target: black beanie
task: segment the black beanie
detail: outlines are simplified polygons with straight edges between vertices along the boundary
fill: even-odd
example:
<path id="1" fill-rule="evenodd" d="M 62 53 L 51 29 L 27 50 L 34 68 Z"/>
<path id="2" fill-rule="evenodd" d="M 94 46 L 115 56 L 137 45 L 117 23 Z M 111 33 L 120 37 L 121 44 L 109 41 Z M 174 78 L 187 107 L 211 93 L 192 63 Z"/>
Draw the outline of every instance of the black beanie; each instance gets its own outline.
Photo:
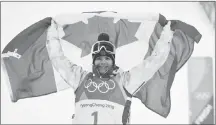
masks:
<path id="1" fill-rule="evenodd" d="M 109 35 L 105 33 L 101 33 L 100 35 L 99 33 L 98 40 L 99 41 L 109 41 Z"/>
<path id="2" fill-rule="evenodd" d="M 93 61 L 93 65 L 95 60 L 95 59 L 100 56 L 106 56 L 111 58 L 113 62 L 113 65 L 115 65 L 115 54 L 111 54 L 105 51 L 103 47 L 102 49 L 99 53 L 95 54 L 92 54 Z M 109 41 L 109 35 L 105 33 L 101 33 L 100 35 L 99 33 L 98 40 L 99 41 Z"/>

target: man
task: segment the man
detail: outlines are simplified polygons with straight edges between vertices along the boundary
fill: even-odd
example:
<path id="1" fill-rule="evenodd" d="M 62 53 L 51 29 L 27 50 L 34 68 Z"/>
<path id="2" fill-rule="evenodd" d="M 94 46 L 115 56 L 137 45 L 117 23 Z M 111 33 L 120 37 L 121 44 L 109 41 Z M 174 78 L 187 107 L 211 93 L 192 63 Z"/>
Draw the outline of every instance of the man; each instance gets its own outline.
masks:
<path id="1" fill-rule="evenodd" d="M 47 44 L 48 51 L 53 65 L 60 74 L 63 79 L 74 89 L 76 98 L 75 115 L 73 122 L 75 124 L 120 124 L 129 122 L 128 111 L 124 111 L 129 109 L 128 102 L 131 98 L 127 96 L 127 92 L 134 95 L 140 87 L 144 85 L 165 62 L 167 58 L 170 51 L 170 47 L 173 35 L 173 33 L 170 29 L 170 22 L 165 26 L 151 56 L 150 56 L 137 66 L 128 71 L 123 71 L 115 65 L 115 47 L 109 40 L 108 34 L 102 33 L 98 36 L 98 41 L 93 45 L 91 50 L 92 54 L 93 60 L 92 72 L 85 71 L 81 67 L 74 64 L 65 57 L 62 50 L 60 42 L 61 42 L 61 37 L 57 31 L 62 27 L 53 22 L 52 23 L 48 31 Z"/>

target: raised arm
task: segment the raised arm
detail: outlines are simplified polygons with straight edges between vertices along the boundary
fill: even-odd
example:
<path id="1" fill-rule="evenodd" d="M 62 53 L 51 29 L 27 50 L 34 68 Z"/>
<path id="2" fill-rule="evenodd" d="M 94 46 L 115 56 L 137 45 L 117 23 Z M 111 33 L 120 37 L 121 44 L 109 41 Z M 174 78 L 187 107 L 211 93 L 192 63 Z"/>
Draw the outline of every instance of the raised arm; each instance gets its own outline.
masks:
<path id="1" fill-rule="evenodd" d="M 168 22 L 168 24 L 164 27 L 159 40 L 157 42 L 151 55 L 144 60 L 143 60 L 141 64 L 140 64 L 128 71 L 123 73 L 122 75 L 124 80 L 124 86 L 127 91 L 131 94 L 133 95 L 138 91 L 141 86 L 145 85 L 145 84 L 159 69 L 165 62 L 167 60 L 170 50 L 171 43 L 173 35 L 173 31 L 171 31 L 170 26 L 170 22 Z"/>
<path id="2" fill-rule="evenodd" d="M 52 22 L 52 23 L 48 30 L 47 35 L 47 47 L 51 62 L 52 62 L 52 64 L 56 70 L 70 87 L 72 87 L 74 90 L 75 91 L 79 85 L 79 84 L 87 74 L 88 72 L 83 70 L 82 67 L 78 66 L 77 65 L 72 63 L 70 60 L 65 57 L 60 43 L 62 39 L 61 38 L 63 35 L 63 31 L 62 27 L 53 21 Z"/>

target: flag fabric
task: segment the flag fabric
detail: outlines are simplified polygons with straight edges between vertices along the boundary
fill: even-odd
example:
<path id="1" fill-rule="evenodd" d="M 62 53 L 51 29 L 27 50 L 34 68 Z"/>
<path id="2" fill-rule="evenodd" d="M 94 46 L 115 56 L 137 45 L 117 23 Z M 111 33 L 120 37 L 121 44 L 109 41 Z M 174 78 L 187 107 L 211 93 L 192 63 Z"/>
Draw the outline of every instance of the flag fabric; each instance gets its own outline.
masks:
<path id="1" fill-rule="evenodd" d="M 111 43 L 112 41 L 117 48 L 117 49 L 123 47 L 121 46 L 132 44 L 136 42 L 148 42 L 149 46 L 148 51 L 143 59 L 145 59 L 152 54 L 153 49 L 160 36 L 164 26 L 167 24 L 168 20 L 161 14 L 142 14 L 137 17 L 136 14 L 124 14 L 100 12 L 101 13 L 87 13 L 72 15 L 60 15 L 53 18 L 49 17 L 42 20 L 34 24 L 27 28 L 15 37 L 4 49 L 2 53 L 2 65 L 6 74 L 10 93 L 11 93 L 11 100 L 15 102 L 20 99 L 40 96 L 45 95 L 59 91 L 69 87 L 68 85 L 61 83 L 57 83 L 55 70 L 52 66 L 46 47 L 47 31 L 52 21 L 53 21 L 62 27 L 62 32 L 59 32 L 65 42 L 73 44 L 82 50 L 81 56 L 83 57 L 89 54 L 93 43 L 97 41 L 97 35 L 103 32 L 109 34 Z M 171 105 L 170 94 L 170 89 L 177 71 L 185 64 L 192 54 L 194 46 L 194 42 L 198 43 L 201 38 L 201 34 L 194 27 L 179 20 L 171 20 L 171 28 L 174 32 L 170 53 L 165 63 L 145 85 L 139 87 L 133 96 L 139 98 L 144 105 L 161 116 L 166 117 L 169 113 Z"/>
<path id="2" fill-rule="evenodd" d="M 135 97 L 139 98 L 146 106 L 148 108 L 156 112 L 164 117 L 167 117 L 170 111 L 171 104 L 170 95 L 170 90 L 175 77 L 176 72 L 185 64 L 190 57 L 193 51 L 194 47 L 194 42 L 198 43 L 201 37 L 201 36 L 197 30 L 193 27 L 183 22 L 175 20 L 173 20 L 172 23 L 172 27 L 174 31 L 173 39 L 170 53 L 167 60 L 163 66 L 159 69 L 157 73 L 155 73 L 153 77 L 136 93 Z M 155 27 L 154 32 L 150 38 L 148 51 L 145 57 L 146 58 L 151 54 L 158 38 L 160 37 L 160 34 L 162 30 L 157 27 Z"/>
<path id="3" fill-rule="evenodd" d="M 51 23 L 52 18 L 48 17 L 38 22 L 27 28 L 16 36 L 4 49 L 2 53 L 2 65 L 5 70 L 7 83 L 8 84 L 12 101 L 15 102 L 20 99 L 29 97 L 33 97 L 47 94 L 52 93 L 57 91 L 55 85 L 55 81 L 51 63 L 49 59 L 48 53 L 46 49 L 46 32 Z"/>

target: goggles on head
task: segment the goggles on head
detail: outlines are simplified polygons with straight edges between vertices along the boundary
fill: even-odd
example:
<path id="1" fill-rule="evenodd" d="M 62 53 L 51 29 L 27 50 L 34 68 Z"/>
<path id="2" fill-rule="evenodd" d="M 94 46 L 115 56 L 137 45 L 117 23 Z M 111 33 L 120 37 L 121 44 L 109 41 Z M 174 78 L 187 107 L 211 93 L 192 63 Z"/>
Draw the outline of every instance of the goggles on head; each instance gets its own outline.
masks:
<path id="1" fill-rule="evenodd" d="M 92 53 L 93 54 L 97 54 L 98 53 L 103 49 L 107 52 L 111 54 L 115 54 L 115 47 L 111 42 L 107 41 L 100 41 L 96 42 L 92 47 L 92 51 L 91 49 Z"/>

